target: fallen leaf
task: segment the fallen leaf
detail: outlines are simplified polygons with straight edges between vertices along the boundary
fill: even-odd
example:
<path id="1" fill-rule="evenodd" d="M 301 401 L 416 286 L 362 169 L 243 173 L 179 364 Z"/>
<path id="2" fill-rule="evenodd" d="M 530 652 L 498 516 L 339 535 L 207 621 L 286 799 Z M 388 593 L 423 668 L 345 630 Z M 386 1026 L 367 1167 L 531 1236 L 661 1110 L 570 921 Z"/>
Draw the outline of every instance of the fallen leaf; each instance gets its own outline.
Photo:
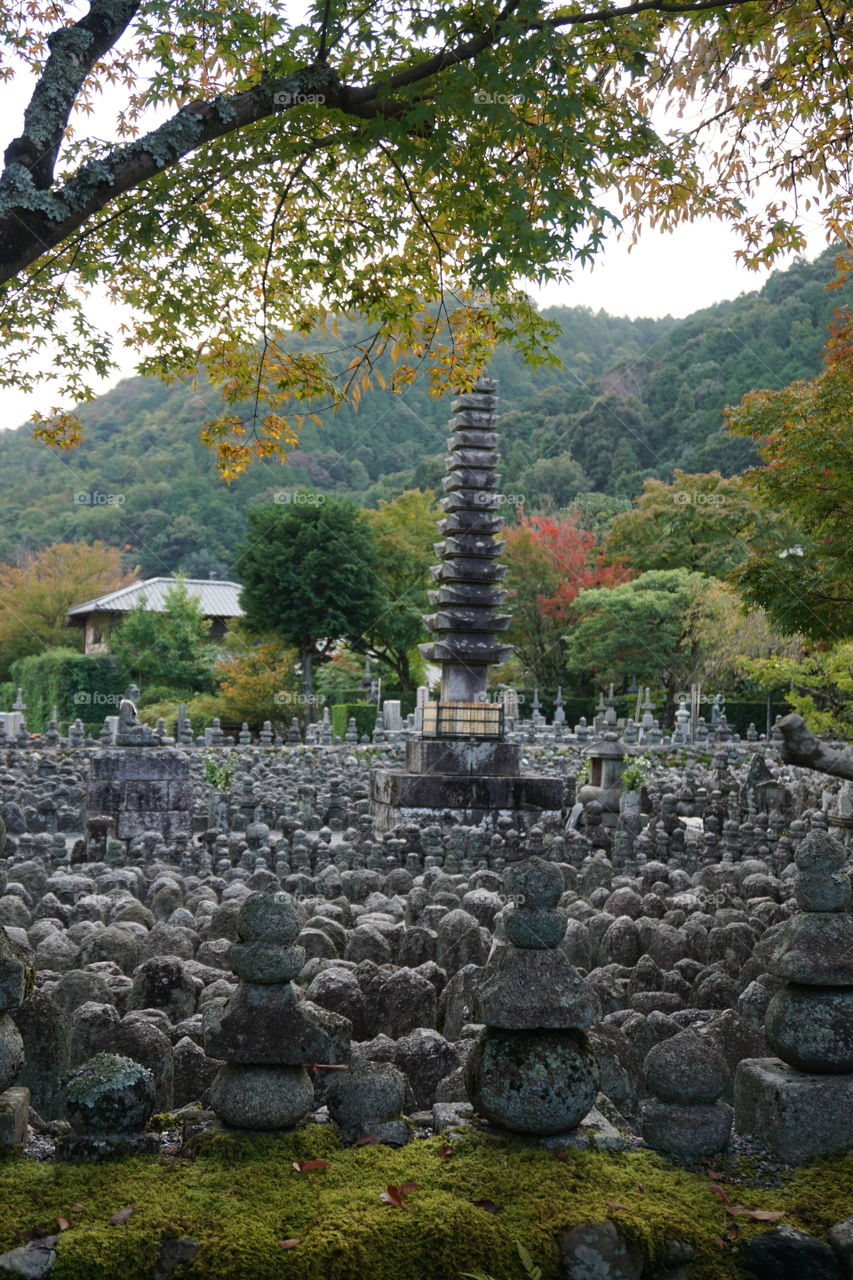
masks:
<path id="1" fill-rule="evenodd" d="M 57 1217 L 56 1220 L 57 1227 L 59 1228 L 60 1232 L 68 1229 L 71 1225 L 70 1221 L 63 1217 Z"/>
<path id="2" fill-rule="evenodd" d="M 85 1206 L 79 1203 L 74 1203 L 69 1206 L 69 1211 L 77 1213 L 85 1212 Z"/>
<path id="3" fill-rule="evenodd" d="M 349 1069 L 348 1064 L 337 1064 L 315 1063 L 307 1064 L 310 1071 L 314 1072 L 318 1070 L 345 1070 Z"/>
<path id="4" fill-rule="evenodd" d="M 605 1201 L 609 1207 L 614 1210 L 622 1210 L 630 1212 L 630 1207 L 619 1203 L 610 1201 Z"/>
<path id="5" fill-rule="evenodd" d="M 445 1159 L 451 1157 L 454 1153 L 454 1149 L 451 1145 L 443 1144 L 439 1149 L 439 1157 Z"/>
<path id="6" fill-rule="evenodd" d="M 723 1238 L 718 1236 L 713 1238 L 713 1243 L 720 1248 L 723 1249 L 726 1247 L 726 1242 Z"/>
<path id="7" fill-rule="evenodd" d="M 743 1211 L 750 1217 L 755 1220 L 762 1221 L 777 1221 L 785 1216 L 784 1211 L 759 1210 L 747 1210 Z"/>
<path id="8" fill-rule="evenodd" d="M 331 1162 L 324 1160 L 304 1160 L 302 1161 L 294 1161 L 292 1167 L 297 1172 L 302 1172 L 328 1168 Z"/>
<path id="9" fill-rule="evenodd" d="M 718 1182 L 722 1181 L 725 1175 L 717 1172 L 707 1169 L 705 1171 L 708 1177 L 714 1181 Z"/>
<path id="10" fill-rule="evenodd" d="M 723 1187 L 713 1184 L 708 1188 L 711 1192 L 719 1196 L 724 1202 L 727 1205 L 731 1203 L 730 1198 L 728 1194 Z"/>
<path id="11" fill-rule="evenodd" d="M 381 1143 L 381 1139 L 378 1135 L 372 1134 L 367 1134 L 358 1139 L 354 1144 L 355 1146 L 360 1147 L 371 1145 L 376 1145 Z"/>
<path id="12" fill-rule="evenodd" d="M 475 1207 L 479 1207 L 485 1211 L 492 1213 L 498 1213 L 500 1210 L 500 1206 L 488 1199 L 472 1201 Z"/>
<path id="13" fill-rule="evenodd" d="M 295 1238 L 290 1238 L 277 1241 L 278 1246 L 283 1249 L 290 1249 L 296 1247 L 301 1241 L 301 1237 L 297 1237 Z"/>
<path id="14" fill-rule="evenodd" d="M 407 1182 L 399 1185 L 389 1184 L 384 1192 L 380 1193 L 379 1199 L 393 1206 L 401 1209 L 405 1207 L 403 1201 L 402 1196 L 406 1193 L 417 1188 L 416 1182 Z"/>
<path id="15" fill-rule="evenodd" d="M 729 1226 L 726 1233 L 726 1239 L 729 1241 L 737 1240 L 739 1236 L 739 1228 L 738 1224 L 733 1222 Z"/>
<path id="16" fill-rule="evenodd" d="M 132 1206 L 126 1206 L 115 1213 L 110 1220 L 110 1225 L 123 1225 L 127 1223 L 134 1211 Z"/>

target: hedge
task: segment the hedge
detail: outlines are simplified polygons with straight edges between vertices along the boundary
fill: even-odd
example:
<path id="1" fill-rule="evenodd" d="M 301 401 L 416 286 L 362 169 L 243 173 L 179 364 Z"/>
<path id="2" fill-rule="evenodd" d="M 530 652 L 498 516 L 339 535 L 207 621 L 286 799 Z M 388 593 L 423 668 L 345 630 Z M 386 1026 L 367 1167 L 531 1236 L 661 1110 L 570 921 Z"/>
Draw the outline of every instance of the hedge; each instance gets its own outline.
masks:
<path id="1" fill-rule="evenodd" d="M 340 703 L 332 705 L 331 712 L 333 736 L 343 740 L 347 731 L 348 722 L 351 717 L 355 718 L 359 739 L 365 734 L 371 737 L 375 726 L 376 718 L 376 706 L 369 703 Z"/>
<path id="2" fill-rule="evenodd" d="M 80 718 L 86 726 L 101 727 L 105 716 L 117 714 L 119 701 L 125 687 L 124 677 L 112 655 L 85 655 L 69 649 L 56 648 L 17 660 L 10 669 L 12 687 L 22 689 L 27 726 L 31 732 L 44 732 L 55 706 L 60 721 L 68 722 Z"/>

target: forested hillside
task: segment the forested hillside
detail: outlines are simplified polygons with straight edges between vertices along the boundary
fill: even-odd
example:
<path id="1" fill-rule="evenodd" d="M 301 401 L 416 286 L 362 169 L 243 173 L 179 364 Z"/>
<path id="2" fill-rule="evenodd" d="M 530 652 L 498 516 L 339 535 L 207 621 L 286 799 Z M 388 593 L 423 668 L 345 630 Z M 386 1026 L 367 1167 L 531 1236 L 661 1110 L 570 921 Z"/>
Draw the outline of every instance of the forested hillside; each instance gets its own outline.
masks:
<path id="1" fill-rule="evenodd" d="M 748 443 L 722 431 L 721 410 L 752 388 L 777 387 L 817 372 L 832 308 L 851 301 L 853 287 L 827 292 L 834 256 L 831 250 L 813 264 L 799 263 L 770 277 L 761 290 L 679 320 L 629 320 L 582 308 L 550 309 L 564 331 L 555 346 L 563 367 L 532 370 L 503 348 L 497 352 L 490 371 L 500 379 L 505 491 L 525 496 L 528 510 L 554 510 L 590 491 L 625 499 L 639 493 L 645 475 L 669 479 L 674 468 L 735 474 L 754 462 Z M 246 506 L 284 489 L 306 487 L 353 497 L 369 506 L 408 487 L 436 485 L 441 473 L 449 403 L 430 399 L 422 378 L 402 395 L 371 391 L 356 412 L 350 409 L 307 428 L 285 464 L 258 463 L 229 486 L 216 478 L 213 460 L 196 436 L 203 422 L 222 410 L 210 391 L 134 377 L 82 409 L 85 443 L 73 453 L 57 454 L 30 440 L 28 426 L 0 433 L 0 462 L 6 495 L 6 518 L 0 531 L 0 559 L 9 560 L 19 550 L 62 541 L 98 538 L 124 549 L 127 565 L 148 576 L 182 570 L 193 576 L 230 573 L 233 551 L 244 531 Z M 360 335 L 357 326 L 343 324 L 334 342 L 339 348 Z"/>

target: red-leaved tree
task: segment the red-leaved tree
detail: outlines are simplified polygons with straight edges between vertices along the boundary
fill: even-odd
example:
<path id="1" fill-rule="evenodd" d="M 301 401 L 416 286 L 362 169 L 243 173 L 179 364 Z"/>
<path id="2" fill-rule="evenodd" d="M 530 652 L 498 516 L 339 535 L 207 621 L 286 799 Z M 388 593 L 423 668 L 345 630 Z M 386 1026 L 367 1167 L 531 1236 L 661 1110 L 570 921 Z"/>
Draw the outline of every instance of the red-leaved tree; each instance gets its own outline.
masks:
<path id="1" fill-rule="evenodd" d="M 622 562 L 602 564 L 602 551 L 593 534 L 578 527 L 577 517 L 570 514 L 562 517 L 542 516 L 523 516 L 515 527 L 505 528 L 508 600 L 513 619 L 508 635 L 518 658 L 535 683 L 545 689 L 553 689 L 566 680 L 562 638 L 573 622 L 572 604 L 581 589 L 595 587 L 611 587 L 635 577 L 635 572 Z"/>

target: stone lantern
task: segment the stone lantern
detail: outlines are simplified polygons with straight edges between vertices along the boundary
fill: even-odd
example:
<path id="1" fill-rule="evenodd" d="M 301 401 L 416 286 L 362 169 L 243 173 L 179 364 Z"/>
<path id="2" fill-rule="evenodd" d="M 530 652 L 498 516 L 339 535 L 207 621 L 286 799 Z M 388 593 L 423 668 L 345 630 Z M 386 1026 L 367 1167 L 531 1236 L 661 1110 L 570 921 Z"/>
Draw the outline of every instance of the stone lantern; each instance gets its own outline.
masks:
<path id="1" fill-rule="evenodd" d="M 577 800 L 584 805 L 596 800 L 603 808 L 603 825 L 611 827 L 616 825 L 620 807 L 620 798 L 623 792 L 622 775 L 626 757 L 631 754 L 630 749 L 619 740 L 615 732 L 610 731 L 586 750 L 585 757 L 589 764 L 589 780 L 577 791 Z"/>

